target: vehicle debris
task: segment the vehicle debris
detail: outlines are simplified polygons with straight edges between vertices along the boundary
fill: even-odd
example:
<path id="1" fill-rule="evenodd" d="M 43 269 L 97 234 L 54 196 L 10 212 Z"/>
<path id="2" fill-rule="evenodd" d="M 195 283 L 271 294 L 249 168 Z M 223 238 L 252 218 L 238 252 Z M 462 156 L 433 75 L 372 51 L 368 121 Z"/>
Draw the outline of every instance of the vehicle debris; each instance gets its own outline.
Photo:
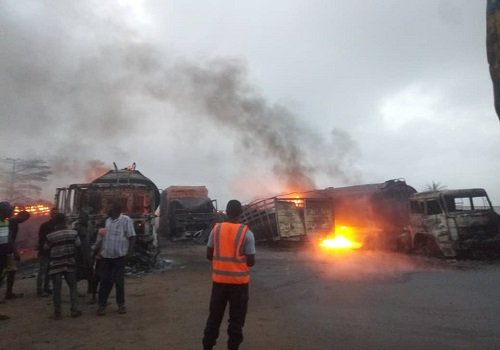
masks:
<path id="1" fill-rule="evenodd" d="M 132 258 L 135 263 L 146 267 L 154 265 L 159 252 L 158 238 L 155 225 L 154 213 L 159 204 L 160 198 L 159 190 L 153 182 L 135 169 L 113 169 L 90 183 L 80 184 L 73 184 L 67 187 L 56 189 L 55 206 L 58 210 L 66 215 L 70 223 L 79 232 L 80 238 L 84 240 L 84 246 L 88 249 L 83 255 L 89 255 L 90 246 L 95 242 L 98 228 L 103 227 L 110 206 L 114 201 L 119 201 L 124 209 L 123 212 L 132 219 L 136 235 L 135 257 Z"/>
<path id="2" fill-rule="evenodd" d="M 208 189 L 204 186 L 170 186 L 162 192 L 160 206 L 157 212 L 158 218 L 158 232 L 162 235 L 173 241 L 199 239 L 203 231 L 210 230 L 214 223 L 218 221 L 222 221 L 222 216 L 218 213 L 216 200 L 212 200 L 208 195 Z"/>
<path id="3" fill-rule="evenodd" d="M 287 241 L 308 241 L 321 238 L 331 232 L 333 228 L 333 213 L 331 200 L 325 198 L 321 192 L 315 191 L 310 192 L 294 193 L 286 194 L 264 199 L 257 200 L 243 206 L 243 212 L 240 218 L 241 222 L 247 224 L 254 234 L 257 241 L 266 241 L 270 242 Z"/>
<path id="4" fill-rule="evenodd" d="M 500 246 L 500 216 L 494 211 L 489 198 L 485 190 L 480 188 L 470 189 L 447 190 L 423 192 L 415 194 L 410 197 L 410 206 L 411 210 L 410 219 L 411 234 L 409 243 L 413 249 L 425 255 L 451 257 L 470 254 L 485 253 L 489 251 L 496 252 Z"/>

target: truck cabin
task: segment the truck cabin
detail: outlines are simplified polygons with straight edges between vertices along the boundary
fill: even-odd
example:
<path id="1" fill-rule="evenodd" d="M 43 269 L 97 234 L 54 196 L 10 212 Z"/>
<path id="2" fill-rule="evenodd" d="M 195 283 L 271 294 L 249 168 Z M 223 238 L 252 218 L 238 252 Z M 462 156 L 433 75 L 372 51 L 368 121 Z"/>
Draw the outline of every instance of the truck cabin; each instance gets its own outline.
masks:
<path id="1" fill-rule="evenodd" d="M 489 211 L 493 212 L 493 208 L 486 192 L 484 189 L 461 189 L 457 190 L 447 190 L 423 192 L 414 194 L 410 199 L 411 212 L 415 214 L 436 215 L 444 213 L 463 213 L 469 211 Z"/>

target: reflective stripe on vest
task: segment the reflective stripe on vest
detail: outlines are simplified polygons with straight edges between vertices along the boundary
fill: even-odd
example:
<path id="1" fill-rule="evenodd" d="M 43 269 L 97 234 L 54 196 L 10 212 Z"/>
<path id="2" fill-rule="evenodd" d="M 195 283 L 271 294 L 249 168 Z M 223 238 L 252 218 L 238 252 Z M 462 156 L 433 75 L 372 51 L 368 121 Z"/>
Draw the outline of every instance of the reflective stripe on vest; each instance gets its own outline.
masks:
<path id="1" fill-rule="evenodd" d="M 9 223 L 7 219 L 4 221 L 0 221 L 0 245 L 8 244 L 9 236 Z"/>
<path id="2" fill-rule="evenodd" d="M 248 227 L 242 224 L 224 223 L 216 225 L 213 230 L 213 237 L 214 251 L 212 263 L 212 277 L 214 282 L 232 284 L 244 284 L 249 283 L 250 277 L 249 269 L 246 263 L 246 257 L 240 253 Z"/>

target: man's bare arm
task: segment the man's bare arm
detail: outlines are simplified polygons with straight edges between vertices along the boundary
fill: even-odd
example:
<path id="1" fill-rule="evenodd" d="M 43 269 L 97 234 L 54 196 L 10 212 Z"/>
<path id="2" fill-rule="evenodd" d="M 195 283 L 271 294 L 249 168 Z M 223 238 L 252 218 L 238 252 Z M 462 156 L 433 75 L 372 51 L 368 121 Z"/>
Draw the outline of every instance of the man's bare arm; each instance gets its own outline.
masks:
<path id="1" fill-rule="evenodd" d="M 207 259 L 211 261 L 213 260 L 213 258 L 214 248 L 210 247 L 207 247 L 206 256 Z"/>
<path id="2" fill-rule="evenodd" d="M 252 267 L 250 266 L 254 266 L 255 262 L 255 254 L 249 254 L 251 255 L 246 255 L 246 262 L 247 266 Z"/>

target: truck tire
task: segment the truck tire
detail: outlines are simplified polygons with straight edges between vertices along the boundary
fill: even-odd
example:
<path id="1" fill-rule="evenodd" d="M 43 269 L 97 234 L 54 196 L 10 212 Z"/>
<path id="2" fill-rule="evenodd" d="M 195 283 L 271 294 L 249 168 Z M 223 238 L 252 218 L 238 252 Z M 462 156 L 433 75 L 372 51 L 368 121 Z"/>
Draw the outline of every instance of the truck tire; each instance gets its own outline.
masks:
<path id="1" fill-rule="evenodd" d="M 442 254 L 434 238 L 430 237 L 426 237 L 424 238 L 419 240 L 416 244 L 416 251 L 417 253 L 427 257 L 442 257 Z"/>

